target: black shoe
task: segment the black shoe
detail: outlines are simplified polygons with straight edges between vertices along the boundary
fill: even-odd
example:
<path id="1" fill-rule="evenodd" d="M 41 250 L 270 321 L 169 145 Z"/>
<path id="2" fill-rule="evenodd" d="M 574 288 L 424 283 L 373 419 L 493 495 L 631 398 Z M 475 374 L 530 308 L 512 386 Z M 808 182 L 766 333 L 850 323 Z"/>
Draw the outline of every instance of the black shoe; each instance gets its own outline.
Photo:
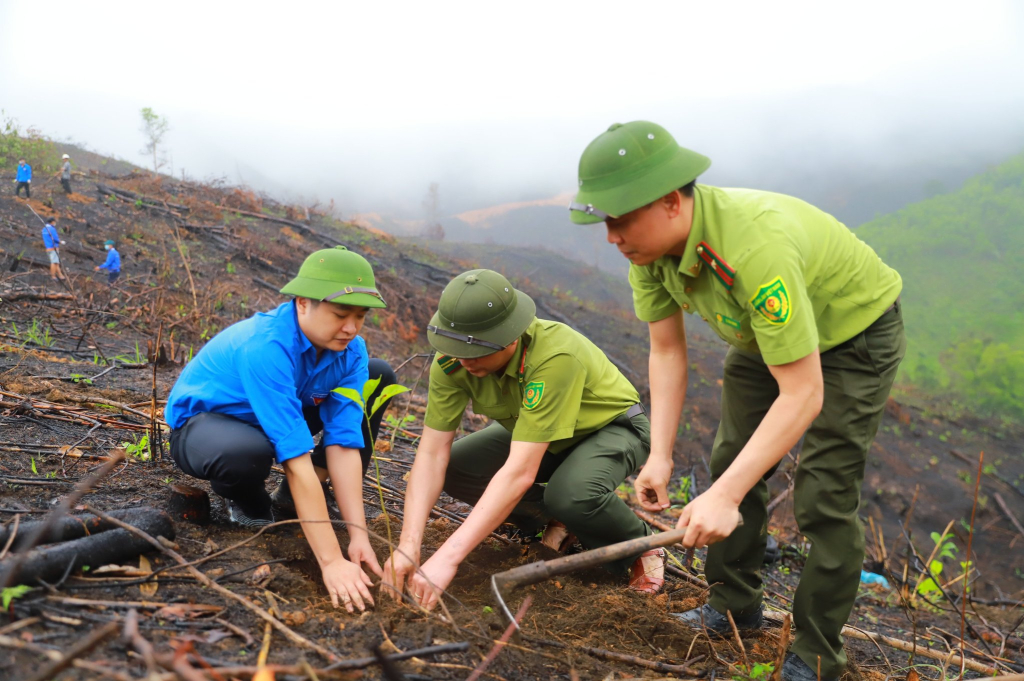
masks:
<path id="1" fill-rule="evenodd" d="M 705 628 L 709 631 L 724 635 L 731 635 L 732 628 L 726 615 L 719 612 L 705 603 L 702 607 L 679 613 L 671 613 L 674 618 L 694 628 Z M 763 604 L 754 612 L 745 616 L 733 616 L 737 629 L 742 630 L 761 629 L 763 622 L 764 605 Z"/>
<path id="2" fill-rule="evenodd" d="M 781 676 L 784 681 L 819 681 L 817 669 L 813 669 L 794 653 L 789 653 L 786 657 L 782 669 Z M 820 681 L 838 681 L 838 677 L 827 677 L 821 676 Z"/>
<path id="3" fill-rule="evenodd" d="M 223 498 L 225 508 L 228 514 L 228 518 L 231 523 L 250 528 L 263 527 L 275 522 L 274 514 L 271 508 L 267 508 L 264 513 L 254 513 L 244 511 L 238 503 L 229 499 Z"/>
<path id="4" fill-rule="evenodd" d="M 297 512 L 287 479 L 282 479 L 277 487 L 271 495 L 271 502 L 279 517 L 283 519 L 297 518 Z M 331 520 L 343 520 L 340 510 L 328 483 L 321 483 L 327 505 L 328 515 Z"/>

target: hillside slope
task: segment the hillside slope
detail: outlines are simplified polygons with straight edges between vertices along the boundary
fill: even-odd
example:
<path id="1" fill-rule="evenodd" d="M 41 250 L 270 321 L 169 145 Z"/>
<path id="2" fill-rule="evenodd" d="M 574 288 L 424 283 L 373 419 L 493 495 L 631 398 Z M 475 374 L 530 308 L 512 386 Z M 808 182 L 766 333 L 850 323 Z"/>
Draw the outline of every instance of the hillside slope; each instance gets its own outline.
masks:
<path id="1" fill-rule="evenodd" d="M 875 220 L 858 229 L 857 235 L 875 248 L 885 261 L 900 271 L 904 281 L 903 298 L 909 345 L 903 378 L 929 394 L 948 392 L 990 415 L 1024 418 L 1024 273 L 1019 262 L 1024 250 L 1024 154 L 1020 154 L 968 181 L 959 191 L 937 196 Z"/>

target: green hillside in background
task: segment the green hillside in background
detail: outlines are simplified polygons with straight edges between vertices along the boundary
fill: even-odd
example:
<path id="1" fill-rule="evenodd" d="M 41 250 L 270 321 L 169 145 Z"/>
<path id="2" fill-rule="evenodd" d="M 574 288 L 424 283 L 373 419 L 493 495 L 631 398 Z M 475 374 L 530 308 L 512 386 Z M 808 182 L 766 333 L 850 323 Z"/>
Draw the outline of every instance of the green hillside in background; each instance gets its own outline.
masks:
<path id="1" fill-rule="evenodd" d="M 903 300 L 909 348 L 900 379 L 904 389 L 932 398 L 941 397 L 958 410 L 1019 421 L 1024 419 L 1024 153 L 968 180 L 959 191 L 936 196 L 870 222 L 855 231 L 903 276 Z"/>

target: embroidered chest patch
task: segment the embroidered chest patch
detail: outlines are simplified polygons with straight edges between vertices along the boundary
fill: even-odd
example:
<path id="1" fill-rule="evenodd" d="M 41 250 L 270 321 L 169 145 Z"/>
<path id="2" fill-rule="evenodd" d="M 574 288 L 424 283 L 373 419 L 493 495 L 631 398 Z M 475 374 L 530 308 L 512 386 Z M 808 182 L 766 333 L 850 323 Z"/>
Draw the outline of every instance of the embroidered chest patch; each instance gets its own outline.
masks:
<path id="1" fill-rule="evenodd" d="M 784 281 L 780 276 L 761 286 L 750 301 L 754 310 L 760 314 L 770 323 L 774 325 L 785 325 L 791 317 L 791 300 Z"/>
<path id="2" fill-rule="evenodd" d="M 733 318 L 726 316 L 720 313 L 716 313 L 716 320 L 720 323 L 724 324 L 738 330 L 742 329 L 741 328 L 741 323 Z"/>
<path id="3" fill-rule="evenodd" d="M 450 375 L 456 371 L 462 366 L 457 358 L 445 355 L 441 355 L 436 361 L 439 366 L 446 375 Z"/>
<path id="4" fill-rule="evenodd" d="M 525 386 L 524 392 L 523 407 L 527 410 L 531 410 L 535 408 L 539 405 L 543 395 L 545 386 L 545 381 L 532 381 Z"/>
<path id="5" fill-rule="evenodd" d="M 314 406 L 319 406 L 329 395 L 329 393 L 312 393 L 311 398 Z"/>

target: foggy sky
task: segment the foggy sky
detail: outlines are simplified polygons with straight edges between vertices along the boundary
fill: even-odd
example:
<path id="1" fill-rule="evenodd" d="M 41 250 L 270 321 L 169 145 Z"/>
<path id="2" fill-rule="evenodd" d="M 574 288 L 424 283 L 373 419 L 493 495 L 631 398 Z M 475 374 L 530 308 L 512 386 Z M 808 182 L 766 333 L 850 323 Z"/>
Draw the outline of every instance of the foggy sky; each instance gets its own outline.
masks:
<path id="1" fill-rule="evenodd" d="M 439 182 L 443 213 L 562 193 L 573 188 L 579 152 L 612 122 L 643 118 L 663 124 L 683 143 L 713 158 L 708 182 L 751 184 L 784 175 L 794 182 L 825 172 L 872 173 L 881 168 L 960 155 L 990 162 L 1024 149 L 1024 10 L 1020 3 L 979 1 L 966 8 L 958 2 L 762 3 L 430 3 L 206 3 L 62 2 L 33 3 L 0 0 L 0 107 L 23 126 L 146 166 L 138 110 L 147 105 L 169 118 L 172 128 L 166 141 L 175 174 L 245 183 L 286 200 L 334 200 L 342 214 L 375 211 L 402 218 L 418 218 L 428 183 Z"/>

